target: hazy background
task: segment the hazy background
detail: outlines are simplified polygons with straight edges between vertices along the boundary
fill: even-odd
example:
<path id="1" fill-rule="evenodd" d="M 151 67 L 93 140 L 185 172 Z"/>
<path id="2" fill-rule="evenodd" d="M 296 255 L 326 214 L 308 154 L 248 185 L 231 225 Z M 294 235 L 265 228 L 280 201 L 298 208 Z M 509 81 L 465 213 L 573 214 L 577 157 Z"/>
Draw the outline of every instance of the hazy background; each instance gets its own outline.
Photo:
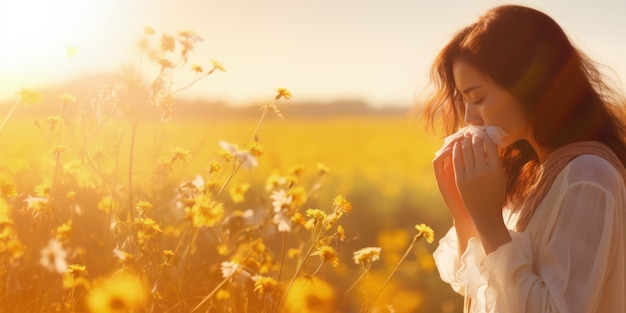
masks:
<path id="1" fill-rule="evenodd" d="M 490 0 L 398 1 L 366 0 L 236 0 L 232 1 L 198 0 L 0 0 L 0 104 L 9 101 L 20 88 L 39 88 L 45 84 L 60 83 L 74 75 L 87 75 L 93 72 L 116 71 L 124 66 L 137 64 L 139 54 L 135 45 L 147 24 L 158 32 L 174 33 L 181 30 L 196 30 L 204 39 L 191 61 L 207 65 L 209 58 L 221 61 L 229 72 L 205 80 L 185 93 L 186 97 L 218 100 L 237 105 L 273 97 L 275 87 L 281 86 L 291 90 L 295 100 L 329 101 L 338 99 L 364 101 L 373 106 L 410 106 L 426 85 L 428 68 L 436 53 L 460 27 L 475 20 L 485 9 L 507 2 Z M 516 1 L 545 11 L 559 22 L 581 48 L 598 61 L 612 68 L 619 77 L 626 78 L 626 18 L 626 1 L 602 1 L 539 0 L 533 1 Z M 80 51 L 72 60 L 66 57 L 67 44 L 79 47 Z"/>

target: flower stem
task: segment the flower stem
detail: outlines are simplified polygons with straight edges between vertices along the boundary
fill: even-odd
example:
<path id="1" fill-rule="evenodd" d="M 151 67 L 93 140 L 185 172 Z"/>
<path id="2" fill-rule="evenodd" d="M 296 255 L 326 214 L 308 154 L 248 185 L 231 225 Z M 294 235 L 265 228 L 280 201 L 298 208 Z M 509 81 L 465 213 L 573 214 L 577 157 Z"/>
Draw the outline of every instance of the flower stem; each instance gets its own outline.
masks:
<path id="1" fill-rule="evenodd" d="M 414 236 L 413 240 L 398 263 L 396 265 L 392 271 L 388 276 L 376 295 L 369 303 L 375 303 L 375 302 L 382 293 L 384 289 L 387 285 L 389 282 L 391 278 L 400 267 L 400 266 L 404 264 L 409 254 L 417 241 L 421 236 L 422 235 L 418 234 Z M 365 312 L 369 312 L 369 308 L 366 308 Z"/>
<path id="2" fill-rule="evenodd" d="M 11 118 L 15 111 L 17 107 L 20 104 L 21 96 L 14 104 L 11 108 L 7 115 L 4 119 L 0 125 L 0 131 L 2 131 L 2 130 L 10 118 Z"/>

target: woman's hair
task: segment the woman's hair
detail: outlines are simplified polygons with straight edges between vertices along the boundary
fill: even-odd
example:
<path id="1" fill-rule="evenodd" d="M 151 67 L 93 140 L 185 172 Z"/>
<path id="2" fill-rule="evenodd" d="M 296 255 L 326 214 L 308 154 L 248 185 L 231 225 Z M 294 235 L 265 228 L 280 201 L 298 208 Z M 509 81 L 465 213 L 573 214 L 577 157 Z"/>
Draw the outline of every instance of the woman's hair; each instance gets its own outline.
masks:
<path id="1" fill-rule="evenodd" d="M 513 5 L 506 5 L 492 8 L 476 22 L 458 32 L 437 56 L 431 69 L 431 81 L 437 89 L 420 109 L 429 125 L 434 126 L 437 121 L 442 121 L 448 134 L 464 125 L 465 101 L 455 85 L 452 69 L 454 60 L 462 60 L 476 67 L 496 84 L 509 92 L 524 105 L 534 138 L 538 144 L 548 149 L 553 150 L 569 143 L 584 141 L 599 141 L 609 146 L 626 166 L 626 127 L 624 123 L 624 99 L 603 78 L 596 65 L 574 46 L 559 25 L 547 15 L 531 8 Z M 527 141 L 521 140 L 501 150 L 502 161 L 507 175 L 507 200 L 518 205 L 529 193 L 539 167 L 538 156 Z"/>

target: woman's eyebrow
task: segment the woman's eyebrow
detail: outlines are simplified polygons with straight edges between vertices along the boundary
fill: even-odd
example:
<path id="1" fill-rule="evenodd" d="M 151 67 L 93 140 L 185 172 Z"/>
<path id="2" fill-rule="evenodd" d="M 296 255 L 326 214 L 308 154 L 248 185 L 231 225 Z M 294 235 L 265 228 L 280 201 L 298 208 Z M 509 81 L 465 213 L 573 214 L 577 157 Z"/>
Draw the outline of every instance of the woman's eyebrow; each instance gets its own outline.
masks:
<path id="1" fill-rule="evenodd" d="M 480 85 L 477 85 L 469 87 L 462 91 L 463 94 L 467 94 L 473 90 L 474 90 L 481 87 Z"/>

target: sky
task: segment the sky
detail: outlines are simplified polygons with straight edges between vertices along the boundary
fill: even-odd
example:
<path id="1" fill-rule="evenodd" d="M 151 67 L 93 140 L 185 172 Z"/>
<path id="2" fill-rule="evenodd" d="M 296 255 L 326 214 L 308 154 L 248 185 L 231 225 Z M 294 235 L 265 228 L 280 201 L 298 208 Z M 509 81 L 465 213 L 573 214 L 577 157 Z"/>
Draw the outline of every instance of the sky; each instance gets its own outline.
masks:
<path id="1" fill-rule="evenodd" d="M 338 100 L 362 100 L 374 106 L 410 106 L 428 90 L 428 71 L 436 54 L 458 29 L 474 21 L 485 11 L 494 6 L 507 3 L 527 5 L 545 12 L 556 20 L 583 51 L 612 70 L 612 77 L 626 83 L 626 0 L 543 0 L 510 2 L 487 0 L 227 0 L 0 0 L 0 103 L 13 99 L 21 88 L 37 89 L 50 84 L 59 84 L 71 78 L 89 77 L 92 73 L 121 72 L 124 67 L 137 67 L 140 59 L 137 43 L 147 25 L 158 32 L 175 33 L 182 30 L 194 30 L 204 39 L 197 47 L 190 61 L 208 67 L 211 59 L 221 61 L 227 73 L 214 73 L 185 92 L 184 97 L 209 99 L 239 105 L 273 98 L 276 88 L 283 87 L 291 91 L 294 100 L 328 102 Z M 190 72 L 182 71 L 176 78 L 180 85 L 192 77 Z M 72 59 L 66 56 L 67 45 L 78 47 L 79 51 Z"/>

